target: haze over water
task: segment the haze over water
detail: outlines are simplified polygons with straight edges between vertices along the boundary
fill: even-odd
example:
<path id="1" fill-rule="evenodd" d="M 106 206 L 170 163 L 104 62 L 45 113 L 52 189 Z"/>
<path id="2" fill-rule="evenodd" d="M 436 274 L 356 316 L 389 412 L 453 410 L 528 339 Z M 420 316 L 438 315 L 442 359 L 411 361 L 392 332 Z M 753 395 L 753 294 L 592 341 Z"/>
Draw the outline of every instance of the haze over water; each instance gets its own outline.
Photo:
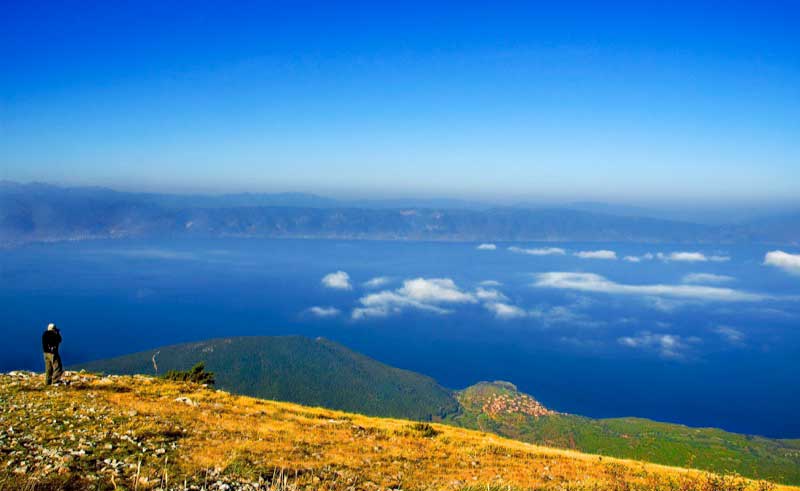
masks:
<path id="1" fill-rule="evenodd" d="M 769 246 L 716 246 L 549 243 L 499 243 L 493 244 L 368 241 L 223 239 L 183 241 L 97 241 L 23 246 L 0 254 L 0 305 L 5 352 L 0 359 L 0 370 L 41 369 L 39 334 L 48 322 L 57 322 L 64 333 L 63 355 L 66 365 L 180 342 L 225 336 L 298 334 L 330 338 L 386 363 L 430 375 L 447 387 L 460 388 L 481 380 L 508 379 L 555 410 L 596 417 L 633 416 L 784 438 L 799 438 L 797 374 L 800 370 L 800 283 L 794 275 L 763 263 Z"/>

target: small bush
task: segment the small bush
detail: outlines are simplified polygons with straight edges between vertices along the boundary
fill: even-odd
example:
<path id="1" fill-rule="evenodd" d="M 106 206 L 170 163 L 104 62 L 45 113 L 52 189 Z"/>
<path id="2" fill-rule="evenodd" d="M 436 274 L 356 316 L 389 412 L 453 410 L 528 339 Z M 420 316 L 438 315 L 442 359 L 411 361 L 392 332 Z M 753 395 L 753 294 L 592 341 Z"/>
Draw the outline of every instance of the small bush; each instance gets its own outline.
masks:
<path id="1" fill-rule="evenodd" d="M 183 371 L 171 370 L 163 375 L 163 379 L 176 381 L 191 382 L 208 385 L 215 385 L 215 380 L 214 373 L 205 371 L 205 363 L 201 362 L 194 365 L 189 371 Z"/>
<path id="2" fill-rule="evenodd" d="M 737 475 L 723 475 L 709 474 L 706 478 L 702 488 L 705 491 L 745 491 L 748 487 L 748 483 L 743 479 Z"/>
<path id="3" fill-rule="evenodd" d="M 432 438 L 441 433 L 434 428 L 430 424 L 426 423 L 419 422 L 412 425 L 411 429 L 418 434 L 423 437 L 428 438 Z"/>

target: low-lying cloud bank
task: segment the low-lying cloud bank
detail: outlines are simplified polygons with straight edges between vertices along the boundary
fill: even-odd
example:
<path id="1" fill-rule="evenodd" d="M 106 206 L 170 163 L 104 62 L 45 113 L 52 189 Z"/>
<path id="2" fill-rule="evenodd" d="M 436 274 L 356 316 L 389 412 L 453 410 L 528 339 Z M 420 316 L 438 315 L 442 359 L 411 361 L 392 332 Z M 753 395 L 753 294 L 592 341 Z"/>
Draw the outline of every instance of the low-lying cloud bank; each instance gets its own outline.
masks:
<path id="1" fill-rule="evenodd" d="M 386 290 L 365 295 L 359 299 L 360 306 L 353 309 L 351 316 L 354 321 L 372 317 L 383 317 L 401 313 L 407 310 L 419 310 L 439 314 L 448 314 L 453 312 L 453 307 L 479 304 L 500 320 L 509 320 L 530 317 L 549 317 L 534 311 L 529 312 L 522 308 L 512 304 L 504 293 L 495 288 L 499 283 L 491 281 L 483 282 L 472 291 L 462 289 L 450 278 L 416 278 L 404 281 L 401 287 L 394 290 Z"/>
<path id="2" fill-rule="evenodd" d="M 764 260 L 765 265 L 776 267 L 788 273 L 796 275 L 800 275 L 800 254 L 791 254 L 780 250 L 771 251 L 766 254 Z"/>
<path id="3" fill-rule="evenodd" d="M 497 246 L 495 244 L 489 243 L 482 243 L 475 248 L 478 250 L 496 250 Z"/>
<path id="4" fill-rule="evenodd" d="M 351 290 L 352 286 L 350 282 L 350 277 L 347 272 L 341 271 L 337 271 L 326 275 L 322 278 L 321 282 L 325 287 L 334 289 Z"/>
<path id="5" fill-rule="evenodd" d="M 473 304 L 478 302 L 476 295 L 462 290 L 450 278 L 417 278 L 404 281 L 403 286 L 395 290 L 387 290 L 366 295 L 358 299 L 361 306 L 354 309 L 352 313 L 352 319 L 360 319 L 368 317 L 383 317 L 401 312 L 407 309 L 417 309 L 442 314 L 451 312 L 444 305 L 459 304 Z"/>
<path id="6" fill-rule="evenodd" d="M 513 319 L 527 316 L 528 312 L 510 304 L 507 296 L 496 288 L 502 284 L 494 280 L 481 281 L 473 291 L 460 288 L 451 278 L 419 278 L 405 280 L 399 288 L 368 293 L 359 298 L 357 307 L 353 308 L 350 318 L 357 320 L 373 317 L 384 317 L 400 313 L 407 310 L 419 310 L 439 314 L 447 314 L 452 312 L 452 308 L 458 305 L 481 304 L 499 319 Z M 340 270 L 323 276 L 321 282 L 325 287 L 340 290 L 353 290 L 351 279 L 347 272 Z M 340 315 L 341 311 L 334 307 L 313 306 L 307 309 L 304 313 L 320 318 L 332 318 Z M 390 283 L 391 279 L 385 276 L 378 276 L 360 284 L 366 289 L 375 289 Z"/>
<path id="7" fill-rule="evenodd" d="M 733 302 L 755 302 L 765 300 L 768 296 L 728 288 L 694 285 L 669 285 L 663 284 L 637 285 L 617 283 L 597 274 L 589 273 L 559 272 L 549 272 L 536 275 L 536 280 L 533 285 L 542 288 L 562 289 L 589 292 L 626 295 L 634 295 L 660 297 L 667 297 L 706 301 Z"/>
<path id="8" fill-rule="evenodd" d="M 518 305 L 498 288 L 502 285 L 494 280 L 480 281 L 471 288 L 462 288 L 449 278 L 418 278 L 404 280 L 399 288 L 364 292 L 351 312 L 351 318 L 355 320 L 373 317 L 384 317 L 410 310 L 416 310 L 448 315 L 458 306 L 478 305 L 501 320 L 530 318 L 545 325 L 566 322 L 590 326 L 590 321 L 575 313 L 572 309 L 546 308 L 529 309 Z M 670 311 L 682 306 L 704 302 L 758 302 L 770 300 L 800 300 L 796 297 L 776 296 L 721 286 L 736 279 L 730 276 L 710 273 L 688 273 L 676 284 L 634 284 L 617 282 L 595 273 L 554 271 L 535 274 L 533 287 L 617 295 L 640 296 L 642 300 L 661 310 Z M 629 261 L 654 260 L 698 262 L 716 260 L 697 252 L 674 252 L 667 255 L 661 253 L 624 257 Z M 766 255 L 765 263 L 800 273 L 800 256 L 774 251 Z M 353 290 L 350 276 L 345 271 L 337 271 L 322 278 L 322 284 L 330 289 Z M 576 251 L 575 255 L 583 259 L 617 260 L 616 252 L 608 250 Z M 511 251 L 535 255 L 561 255 L 567 253 L 561 248 L 525 249 L 510 247 Z M 334 307 L 311 307 L 307 312 L 320 318 L 337 316 L 342 313 Z M 360 284 L 365 289 L 378 289 L 391 282 L 388 277 L 378 276 Z M 721 330 L 716 333 L 733 341 L 737 333 Z"/>

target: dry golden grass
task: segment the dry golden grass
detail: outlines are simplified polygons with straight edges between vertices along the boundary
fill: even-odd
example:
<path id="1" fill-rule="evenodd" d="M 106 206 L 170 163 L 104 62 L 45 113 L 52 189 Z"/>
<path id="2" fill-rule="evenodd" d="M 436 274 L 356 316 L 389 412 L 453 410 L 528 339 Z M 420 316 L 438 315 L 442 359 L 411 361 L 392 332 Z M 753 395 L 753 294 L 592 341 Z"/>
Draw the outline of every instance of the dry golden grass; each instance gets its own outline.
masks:
<path id="1" fill-rule="evenodd" d="M 120 460 L 143 462 L 134 475 L 132 467 L 117 473 L 112 486 L 109 476 L 94 481 L 94 489 L 122 489 L 181 488 L 190 483 L 211 488 L 214 481 L 224 478 L 251 488 L 343 490 L 348 489 L 490 489 L 616 490 L 657 489 L 717 491 L 732 490 L 782 490 L 799 489 L 730 477 L 718 477 L 706 473 L 530 445 L 489 434 L 442 425 L 416 425 L 410 421 L 377 418 L 227 394 L 189 384 L 124 377 L 103 380 L 92 376 L 79 376 L 84 380 L 59 390 L 58 397 L 75 407 L 101 406 L 107 408 L 116 433 L 132 432 L 138 435 L 171 436 L 176 448 L 155 456 L 118 455 Z M 62 471 L 59 480 L 26 476 L 29 489 L 55 487 L 71 488 Z M 21 389 L 8 395 L 9 400 L 29 404 L 37 399 Z M 12 476 L 1 482 L 20 484 L 20 476 Z M 195 405 L 175 401 L 179 397 L 189 398 Z M 45 403 L 48 396 L 45 392 L 35 395 Z"/>

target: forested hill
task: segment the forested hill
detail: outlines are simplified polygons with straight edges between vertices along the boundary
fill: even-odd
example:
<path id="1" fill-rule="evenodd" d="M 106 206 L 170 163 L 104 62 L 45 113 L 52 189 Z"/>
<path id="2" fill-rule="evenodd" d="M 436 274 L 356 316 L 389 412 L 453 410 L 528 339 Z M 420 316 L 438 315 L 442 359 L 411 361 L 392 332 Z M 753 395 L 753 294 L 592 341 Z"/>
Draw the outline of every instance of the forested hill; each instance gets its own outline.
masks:
<path id="1" fill-rule="evenodd" d="M 87 363 L 77 368 L 116 374 L 156 374 L 156 366 L 160 375 L 170 370 L 185 370 L 200 362 L 204 362 L 208 370 L 215 373 L 218 388 L 247 395 L 367 414 L 422 420 L 430 420 L 457 411 L 458 403 L 450 391 L 440 386 L 432 378 L 383 364 L 334 342 L 320 338 L 314 339 L 298 336 L 262 337 L 227 338 L 170 346 L 110 359 Z"/>

